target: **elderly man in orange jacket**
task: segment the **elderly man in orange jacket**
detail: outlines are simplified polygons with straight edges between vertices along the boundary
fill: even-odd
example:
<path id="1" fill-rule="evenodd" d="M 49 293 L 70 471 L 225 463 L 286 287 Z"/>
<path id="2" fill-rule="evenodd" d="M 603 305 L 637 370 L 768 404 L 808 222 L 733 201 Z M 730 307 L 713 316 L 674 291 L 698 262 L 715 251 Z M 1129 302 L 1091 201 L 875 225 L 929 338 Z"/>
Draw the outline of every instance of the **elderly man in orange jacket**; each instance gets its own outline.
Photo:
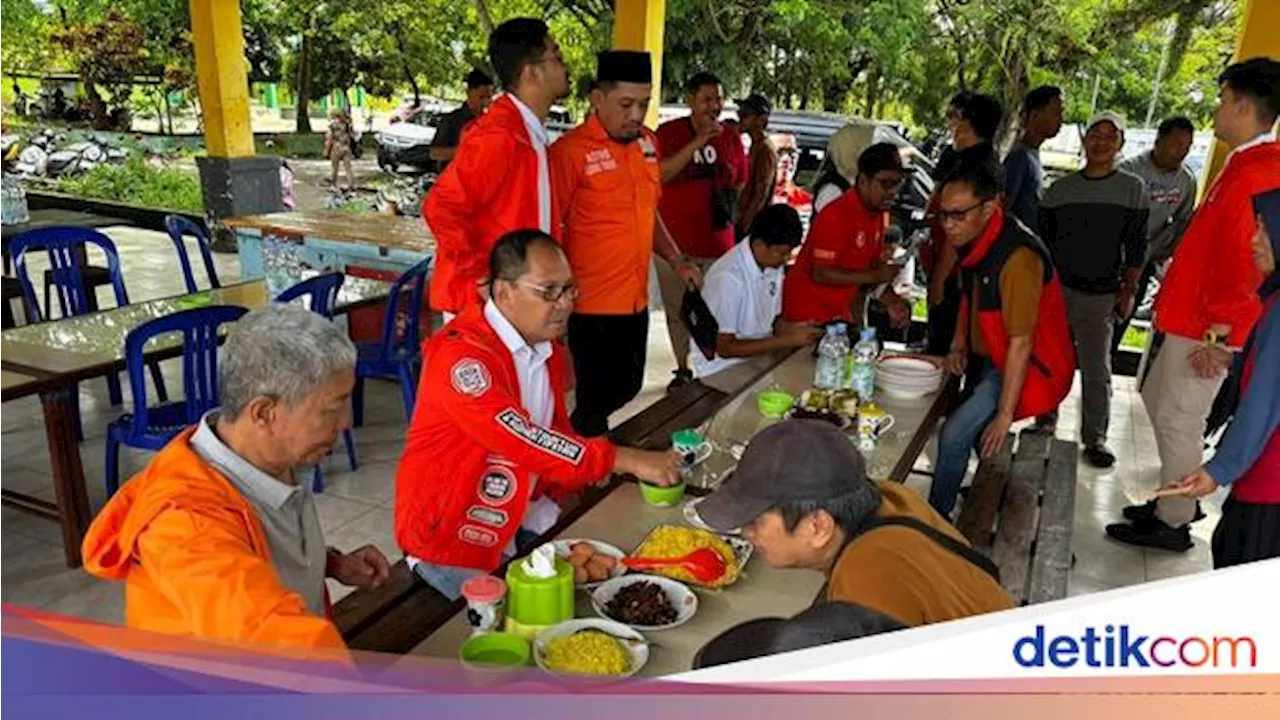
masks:
<path id="1" fill-rule="evenodd" d="M 471 306 L 480 304 L 480 284 L 484 278 L 489 252 L 500 236 L 517 229 L 536 228 L 553 235 L 557 234 L 547 156 L 548 135 L 544 123 L 554 102 L 569 93 L 569 81 L 559 47 L 542 21 L 530 18 L 516 18 L 499 25 L 489 37 L 489 57 L 505 92 L 482 118 L 472 123 L 463 136 L 455 158 L 425 198 L 422 214 L 437 242 L 436 266 L 430 287 L 430 308 L 445 314 L 446 321 Z"/>
<path id="2" fill-rule="evenodd" d="M 350 422 L 350 399 L 354 381 L 355 348 L 342 330 L 322 317 L 298 306 L 276 305 L 246 315 L 232 330 L 220 356 L 219 379 L 222 404 L 173 440 L 113 496 L 90 527 L 83 546 L 86 570 L 97 577 L 126 582 L 126 624 L 132 628 L 222 641 L 315 648 L 343 648 L 343 641 L 328 617 L 326 577 L 367 590 L 381 585 L 389 575 L 388 559 L 370 544 L 348 554 L 326 547 L 308 477 L 300 479 L 296 471 L 321 461 Z"/>
<path id="3" fill-rule="evenodd" d="M 466 579 L 491 572 L 533 538 L 549 530 L 560 516 L 556 498 L 607 478 L 612 472 L 627 473 L 663 486 L 679 481 L 675 454 L 618 447 L 605 438 L 585 439 L 571 429 L 564 399 L 569 359 L 558 339 L 565 333 L 578 291 L 564 252 L 548 235 L 536 230 L 521 230 L 505 235 L 495 246 L 490 259 L 491 299 L 482 307 L 472 306 L 427 342 L 417 402 L 396 479 L 396 537 L 417 575 L 445 596 L 456 600 Z"/>

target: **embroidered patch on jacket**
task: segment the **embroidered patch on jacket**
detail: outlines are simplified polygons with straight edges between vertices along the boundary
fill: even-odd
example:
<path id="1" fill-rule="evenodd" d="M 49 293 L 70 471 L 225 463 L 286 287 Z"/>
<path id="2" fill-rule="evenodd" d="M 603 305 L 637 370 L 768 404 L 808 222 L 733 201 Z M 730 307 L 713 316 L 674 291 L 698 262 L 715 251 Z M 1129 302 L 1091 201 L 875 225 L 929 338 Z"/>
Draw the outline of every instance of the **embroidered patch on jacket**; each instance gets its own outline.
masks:
<path id="1" fill-rule="evenodd" d="M 473 505 L 467 509 L 466 514 L 467 518 L 476 522 L 498 528 L 504 527 L 508 524 L 509 516 L 505 511 L 479 505 Z"/>
<path id="2" fill-rule="evenodd" d="M 821 259 L 826 260 L 836 258 L 836 252 L 832 250 L 827 250 L 819 248 L 815 248 L 812 256 L 816 259 Z"/>
<path id="3" fill-rule="evenodd" d="M 513 434 L 538 449 L 568 461 L 575 465 L 579 464 L 586 448 L 576 441 L 562 434 L 530 423 L 514 409 L 509 408 L 500 412 L 496 417 L 497 422 L 505 427 Z"/>
<path id="4" fill-rule="evenodd" d="M 491 380 L 487 369 L 480 361 L 470 358 L 463 358 L 454 365 L 451 371 L 451 381 L 454 389 L 463 394 L 478 397 L 484 394 L 490 386 Z"/>
<path id="5" fill-rule="evenodd" d="M 480 500 L 488 505 L 497 507 L 507 504 L 514 496 L 516 489 L 516 477 L 513 471 L 506 467 L 498 465 L 491 465 L 486 468 L 478 483 L 477 494 Z"/>
<path id="6" fill-rule="evenodd" d="M 458 536 L 461 541 L 469 544 L 484 547 L 493 547 L 497 545 L 499 541 L 497 534 L 491 530 L 468 524 L 460 527 L 458 531 Z"/>

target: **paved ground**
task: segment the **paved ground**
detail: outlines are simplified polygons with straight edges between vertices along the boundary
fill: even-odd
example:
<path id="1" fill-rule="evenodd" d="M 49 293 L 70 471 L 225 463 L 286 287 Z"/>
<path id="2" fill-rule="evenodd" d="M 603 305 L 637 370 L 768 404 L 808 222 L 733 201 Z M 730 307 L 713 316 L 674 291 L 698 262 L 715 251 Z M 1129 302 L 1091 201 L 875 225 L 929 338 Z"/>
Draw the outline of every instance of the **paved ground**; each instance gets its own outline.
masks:
<path id="1" fill-rule="evenodd" d="M 1192 527 L 1196 546 L 1185 555 L 1146 551 L 1110 542 L 1104 535 L 1105 524 L 1116 520 L 1123 505 L 1148 497 L 1155 484 L 1157 463 L 1151 426 L 1130 378 L 1117 378 L 1112 412 L 1111 441 L 1119 461 L 1113 470 L 1099 471 L 1080 463 L 1073 548 L 1078 560 L 1071 577 L 1071 594 L 1081 594 L 1208 570 L 1211 566 L 1208 540 L 1219 515 L 1217 501 L 1207 503 L 1208 518 Z M 341 451 L 330 457 L 325 468 L 327 491 L 317 499 L 327 543 L 347 550 L 372 542 L 394 559 L 399 557 L 393 534 L 394 471 L 403 445 L 406 426 L 397 388 L 386 382 L 367 383 L 366 425 L 355 430 L 360 467 L 351 472 Z M 49 522 L 3 507 L 0 534 L 2 577 L 0 600 L 113 623 L 122 622 L 124 603 L 122 584 L 103 582 L 64 566 L 58 527 Z M 53 500 L 43 419 L 35 398 L 3 404 L 2 487 Z M 163 234 L 128 228 L 111 228 L 106 231 L 118 243 L 130 295 L 137 301 L 177 294 L 182 290 L 181 274 L 173 272 L 172 248 Z M 104 429 L 124 410 L 108 405 L 104 381 L 100 380 L 80 385 L 85 439 L 80 448 L 93 509 L 103 504 Z M 610 419 L 614 426 L 660 397 L 674 365 L 662 312 L 652 314 L 646 382 L 640 396 Z M 1074 438 L 1079 421 L 1079 385 L 1063 405 L 1059 435 Z M 121 464 L 123 477 L 141 470 L 151 454 L 124 449 Z M 219 273 L 226 283 L 236 279 L 239 268 L 234 255 L 217 255 Z M 164 364 L 170 388 L 181 387 L 178 362 Z M 912 476 L 907 485 L 927 494 L 928 476 Z M 930 469 L 931 448 L 916 467 Z M 330 586 L 337 598 L 346 588 Z"/>

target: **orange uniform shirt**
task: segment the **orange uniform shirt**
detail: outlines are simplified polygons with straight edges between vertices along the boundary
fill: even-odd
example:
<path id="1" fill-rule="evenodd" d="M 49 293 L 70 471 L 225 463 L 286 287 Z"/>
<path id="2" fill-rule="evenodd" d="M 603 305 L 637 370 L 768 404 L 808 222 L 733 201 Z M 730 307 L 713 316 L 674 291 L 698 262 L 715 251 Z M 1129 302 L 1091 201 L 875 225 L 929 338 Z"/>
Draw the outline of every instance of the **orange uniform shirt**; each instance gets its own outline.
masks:
<path id="1" fill-rule="evenodd" d="M 661 194 L 661 176 L 656 141 L 649 129 L 635 142 L 624 143 L 611 139 L 595 115 L 591 115 L 583 124 L 567 133 L 551 146 L 547 155 L 552 186 L 553 216 L 562 219 L 562 242 L 581 292 L 574 311 L 585 314 L 620 315 L 637 313 L 647 308 L 649 272 L 658 202 Z"/>
<path id="2" fill-rule="evenodd" d="M 859 296 L 862 287 L 855 285 L 829 285 L 816 282 L 813 278 L 813 268 L 824 267 L 853 271 L 870 269 L 880 257 L 883 249 L 883 238 L 888 218 L 887 212 L 869 212 L 864 206 L 856 189 L 851 189 L 829 204 L 813 219 L 808 236 L 795 262 L 786 275 L 783 296 L 783 317 L 790 322 L 852 320 L 854 302 Z"/>

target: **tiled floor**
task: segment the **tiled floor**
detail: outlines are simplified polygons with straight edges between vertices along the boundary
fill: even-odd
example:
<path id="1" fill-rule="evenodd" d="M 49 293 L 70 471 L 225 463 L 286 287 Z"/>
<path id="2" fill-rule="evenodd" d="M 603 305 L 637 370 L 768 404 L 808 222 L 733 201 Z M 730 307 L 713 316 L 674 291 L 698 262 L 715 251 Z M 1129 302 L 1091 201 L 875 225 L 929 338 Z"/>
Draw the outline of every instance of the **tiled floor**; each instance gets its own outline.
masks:
<path id="1" fill-rule="evenodd" d="M 1078 560 L 1071 579 L 1071 594 L 1087 593 L 1210 569 L 1208 539 L 1219 513 L 1217 501 L 1206 503 L 1207 518 L 1194 526 L 1196 548 L 1182 555 L 1134 549 L 1107 540 L 1102 529 L 1130 502 L 1145 499 L 1155 485 L 1156 458 L 1150 424 L 1129 378 L 1117 378 L 1110 435 L 1118 460 L 1116 468 L 1103 473 L 1080 463 L 1073 548 Z M 365 426 L 355 430 L 360 466 L 351 473 L 341 452 L 331 457 L 326 467 L 326 492 L 317 498 L 327 542 L 348 549 L 372 542 L 391 558 L 399 558 L 393 535 L 394 474 L 406 424 L 397 389 L 387 383 L 369 383 Z M 3 571 L 0 600 L 116 623 L 124 619 L 122 585 L 98 581 L 81 571 L 64 567 L 59 530 L 54 524 L 5 508 L 0 516 L 0 565 Z M 53 500 L 42 415 L 34 398 L 3 404 L 0 467 L 3 487 Z M 107 231 L 118 243 L 131 300 L 138 301 L 182 293 L 182 281 L 168 239 L 158 233 L 115 227 Z M 94 511 L 103 504 L 104 427 L 122 411 L 107 405 L 105 384 L 101 380 L 81 386 L 86 439 L 80 448 Z M 651 322 L 649 360 L 643 393 L 611 419 L 616 424 L 656 400 L 664 391 L 674 364 L 661 312 Z M 1062 409 L 1060 437 L 1073 436 L 1078 423 L 1079 391 L 1076 387 Z M 122 453 L 122 476 L 142 469 L 150 454 L 125 449 Z M 239 274 L 235 256 L 219 255 L 219 273 L 226 282 Z M 177 362 L 164 366 L 172 388 L 180 385 Z M 908 483 L 927 491 L 927 478 L 917 477 Z M 346 590 L 334 585 L 335 599 Z M 930 466 L 926 456 L 918 467 Z"/>

